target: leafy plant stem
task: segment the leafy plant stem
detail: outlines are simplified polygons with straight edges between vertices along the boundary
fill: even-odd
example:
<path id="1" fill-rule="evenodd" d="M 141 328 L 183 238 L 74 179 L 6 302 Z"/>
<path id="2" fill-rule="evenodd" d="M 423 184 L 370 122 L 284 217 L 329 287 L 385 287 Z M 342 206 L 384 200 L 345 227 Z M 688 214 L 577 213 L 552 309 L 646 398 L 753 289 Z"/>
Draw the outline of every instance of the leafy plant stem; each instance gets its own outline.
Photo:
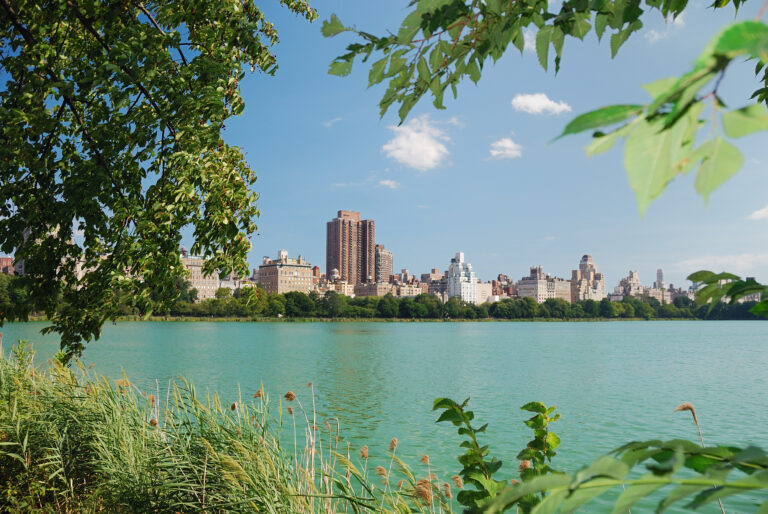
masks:
<path id="1" fill-rule="evenodd" d="M 763 16 L 768 8 L 768 0 L 766 0 L 758 12 L 755 19 L 758 21 L 762 19 Z"/>

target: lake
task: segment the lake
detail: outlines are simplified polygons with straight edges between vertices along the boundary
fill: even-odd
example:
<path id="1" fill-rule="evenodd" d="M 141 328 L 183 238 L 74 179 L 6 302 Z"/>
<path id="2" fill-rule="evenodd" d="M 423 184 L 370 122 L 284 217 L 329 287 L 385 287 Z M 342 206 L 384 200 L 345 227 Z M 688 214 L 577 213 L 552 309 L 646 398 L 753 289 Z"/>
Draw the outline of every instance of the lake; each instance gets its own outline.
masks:
<path id="1" fill-rule="evenodd" d="M 516 454 L 532 436 L 518 407 L 533 399 L 556 405 L 563 418 L 551 427 L 563 439 L 553 466 L 572 471 L 629 440 L 685 438 L 699 439 L 690 414 L 672 411 L 685 400 L 695 405 L 706 443 L 754 444 L 768 449 L 768 323 L 756 321 L 639 321 L 635 322 L 320 323 L 124 322 L 105 326 L 102 339 L 88 345 L 83 361 L 108 377 L 119 378 L 122 370 L 143 391 L 184 374 L 199 387 L 219 391 L 226 398 L 235 399 L 238 383 L 248 398 L 263 385 L 275 400 L 291 389 L 307 407 L 311 395 L 306 383 L 313 382 L 320 419 L 339 416 L 343 434 L 355 451 L 368 444 L 373 465 L 383 461 L 391 437 L 399 438 L 398 455 L 421 472 L 420 455 L 429 454 L 433 471 L 446 478 L 458 471 L 459 439 L 452 424 L 435 424 L 436 415 L 431 409 L 434 398 L 446 396 L 460 401 L 469 396 L 478 424 L 490 423 L 485 441 L 504 462 L 505 477 L 516 475 Z M 38 334 L 44 323 L 12 323 L 2 328 L 4 351 L 19 338 L 34 340 L 38 364 L 43 363 L 58 350 L 57 337 Z M 734 508 L 747 510 L 748 504 L 735 504 Z"/>

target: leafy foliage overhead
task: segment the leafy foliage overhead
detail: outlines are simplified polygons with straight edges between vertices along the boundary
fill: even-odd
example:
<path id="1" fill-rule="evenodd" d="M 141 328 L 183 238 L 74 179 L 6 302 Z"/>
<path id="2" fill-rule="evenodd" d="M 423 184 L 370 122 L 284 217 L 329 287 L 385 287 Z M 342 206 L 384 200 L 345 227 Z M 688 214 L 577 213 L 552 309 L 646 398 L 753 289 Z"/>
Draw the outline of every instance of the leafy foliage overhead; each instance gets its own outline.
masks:
<path id="1" fill-rule="evenodd" d="M 557 72 L 563 58 L 565 37 L 582 40 L 592 29 L 598 39 L 609 38 L 611 56 L 615 57 L 628 38 L 643 26 L 642 17 L 650 11 L 657 11 L 667 17 L 676 18 L 687 8 L 687 2 L 674 0 L 567 0 L 554 5 L 544 0 L 414 0 L 409 4 L 413 9 L 405 18 L 397 33 L 380 37 L 345 26 L 335 14 L 323 24 L 323 35 L 332 36 L 351 30 L 360 38 L 331 63 L 329 73 L 336 75 L 348 75 L 357 56 L 364 62 L 374 57 L 368 76 L 369 86 L 386 82 L 387 87 L 380 104 L 381 116 L 396 104 L 401 123 L 423 95 L 432 96 L 435 108 L 444 109 L 444 94 L 449 87 L 456 98 L 458 84 L 467 77 L 477 84 L 487 61 L 497 61 L 511 46 L 523 52 L 525 31 L 536 31 L 535 48 L 539 62 L 546 71 L 553 60 Z M 736 138 L 768 128 L 768 113 L 764 105 L 768 99 L 768 26 L 758 20 L 733 23 L 712 39 L 691 70 L 679 77 L 661 80 L 645 86 L 652 99 L 645 105 L 620 105 L 603 107 L 577 117 L 564 129 L 562 136 L 599 128 L 586 152 L 591 155 L 603 152 L 612 147 L 618 137 L 626 138 L 625 162 L 628 178 L 642 213 L 674 177 L 698 167 L 695 189 L 705 198 L 740 168 L 743 161 L 741 154 L 727 138 Z M 736 110 L 726 111 L 717 91 L 728 66 L 746 59 L 753 61 L 760 86 L 753 94 L 753 103 Z M 697 141 L 699 130 L 706 124 L 702 118 L 705 102 L 712 102 L 712 129 L 704 142 Z M 714 2 L 713 8 L 725 8 L 729 0 Z M 722 112 L 722 135 L 716 130 Z M 742 2 L 734 1 L 737 10 Z"/>
<path id="2" fill-rule="evenodd" d="M 257 177 L 238 148 L 227 145 L 220 136 L 227 119 L 244 111 L 239 87 L 247 69 L 273 74 L 278 66 L 270 49 L 278 40 L 277 32 L 252 0 L 136 2 L 88 2 L 0 0 L 0 71 L 8 79 L 0 95 L 0 124 L 5 144 L 0 146 L 0 249 L 22 261 L 31 296 L 15 317 L 23 318 L 31 309 L 48 313 L 54 330 L 62 334 L 62 346 L 71 353 L 83 351 L 83 341 L 99 335 L 103 321 L 116 315 L 115 296 L 128 294 L 136 308 L 147 314 L 175 298 L 180 280 L 186 275 L 178 254 L 182 228 L 191 226 L 195 241 L 191 252 L 208 257 L 204 272 L 245 274 L 249 237 L 255 230 L 256 194 L 249 189 Z M 317 16 L 305 0 L 280 0 L 285 7 L 311 21 Z M 62 300 L 67 308 L 55 309 Z"/>

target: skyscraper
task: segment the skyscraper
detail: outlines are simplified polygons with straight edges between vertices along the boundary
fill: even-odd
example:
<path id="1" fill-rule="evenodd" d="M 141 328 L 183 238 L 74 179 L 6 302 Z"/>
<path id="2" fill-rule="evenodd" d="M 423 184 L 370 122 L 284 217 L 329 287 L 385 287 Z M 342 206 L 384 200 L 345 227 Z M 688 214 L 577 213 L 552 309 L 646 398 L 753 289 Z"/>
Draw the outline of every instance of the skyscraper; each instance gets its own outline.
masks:
<path id="1" fill-rule="evenodd" d="M 377 244 L 375 247 L 375 281 L 378 283 L 388 283 L 391 275 L 393 274 L 393 255 L 391 251 L 385 249 L 384 245 Z"/>
<path id="2" fill-rule="evenodd" d="M 364 283 L 375 280 L 376 276 L 375 239 L 375 222 L 371 220 L 361 220 L 359 212 L 339 210 L 336 218 L 327 223 L 326 258 L 326 276 L 333 277 L 333 270 L 337 270 L 340 279 L 350 284 Z"/>
<path id="3" fill-rule="evenodd" d="M 450 265 L 446 275 L 447 279 L 447 294 L 449 298 L 454 297 L 460 297 L 462 301 L 477 304 L 477 278 L 472 268 L 471 264 L 465 261 L 463 252 L 458 252 L 455 257 L 451 259 Z"/>
<path id="4" fill-rule="evenodd" d="M 664 280 L 664 273 L 663 269 L 659 268 L 656 275 L 657 279 L 655 284 L 654 285 L 655 288 L 660 289 L 665 289 L 666 287 Z"/>

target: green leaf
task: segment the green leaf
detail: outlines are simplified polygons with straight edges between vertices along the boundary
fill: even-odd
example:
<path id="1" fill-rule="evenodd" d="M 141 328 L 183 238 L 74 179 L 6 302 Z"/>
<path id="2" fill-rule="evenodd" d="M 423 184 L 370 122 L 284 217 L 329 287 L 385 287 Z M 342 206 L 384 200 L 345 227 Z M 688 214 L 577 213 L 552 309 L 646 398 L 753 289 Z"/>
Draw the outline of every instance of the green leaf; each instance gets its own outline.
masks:
<path id="1" fill-rule="evenodd" d="M 575 18 L 572 29 L 571 35 L 578 38 L 583 40 L 584 36 L 590 31 L 591 25 L 589 21 L 590 17 L 590 12 L 582 13 L 578 12 L 574 14 Z"/>
<path id="2" fill-rule="evenodd" d="M 352 30 L 344 26 L 339 19 L 336 14 L 332 14 L 329 20 L 324 21 L 321 28 L 321 32 L 324 37 L 332 37 L 342 32 L 348 31 Z"/>
<path id="3" fill-rule="evenodd" d="M 371 67 L 369 74 L 369 86 L 379 83 L 384 79 L 385 70 L 389 57 L 385 56 L 385 57 L 374 63 Z"/>
<path id="4" fill-rule="evenodd" d="M 582 488 L 581 487 L 571 492 L 571 495 L 563 502 L 561 510 L 563 514 L 572 512 L 601 494 L 617 486 L 615 479 L 596 478 L 585 483 L 588 487 Z"/>
<path id="5" fill-rule="evenodd" d="M 605 28 L 608 18 L 607 14 L 599 13 L 595 17 L 595 31 L 599 41 L 601 40 L 604 33 Z"/>
<path id="6" fill-rule="evenodd" d="M 682 119 L 670 128 L 663 128 L 661 119 L 650 123 L 646 120 L 641 120 L 628 136 L 625 147 L 624 163 L 630 185 L 634 191 L 640 212 L 643 214 L 650 202 L 660 194 L 672 178 L 690 164 L 691 156 L 682 145 L 687 129 L 687 119 Z"/>
<path id="7" fill-rule="evenodd" d="M 529 402 L 519 408 L 525 411 L 541 413 L 545 413 L 547 409 L 545 405 L 541 402 L 533 401 L 535 402 Z"/>
<path id="8" fill-rule="evenodd" d="M 726 28 L 716 38 L 713 51 L 718 54 L 723 54 L 731 58 L 746 53 L 765 62 L 768 61 L 768 26 L 762 22 L 750 20 L 733 24 Z"/>
<path id="9" fill-rule="evenodd" d="M 708 485 L 680 485 L 671 491 L 666 498 L 661 500 L 657 509 L 657 513 L 661 513 L 674 503 L 692 494 L 698 493 L 712 487 Z"/>
<path id="10" fill-rule="evenodd" d="M 768 130 L 768 111 L 764 104 L 755 104 L 736 110 L 727 112 L 723 116 L 723 128 L 726 135 L 733 138 L 737 138 L 762 130 Z"/>
<path id="11" fill-rule="evenodd" d="M 538 60 L 543 69 L 547 71 L 548 61 L 548 54 L 549 46 L 552 40 L 553 32 L 553 26 L 544 26 L 538 32 L 536 38 L 536 49 Z"/>
<path id="12" fill-rule="evenodd" d="M 419 32 L 422 18 L 421 14 L 417 10 L 410 13 L 403 22 L 397 36 L 397 40 L 398 44 L 410 44 L 416 34 Z"/>
<path id="13" fill-rule="evenodd" d="M 337 61 L 334 61 L 330 64 L 329 69 L 329 74 L 337 76 L 346 76 L 350 74 L 352 67 L 352 60 Z"/>
<path id="14" fill-rule="evenodd" d="M 652 83 L 641 86 L 650 94 L 650 96 L 655 100 L 658 96 L 667 91 L 678 81 L 678 77 L 671 77 L 658 80 Z"/>
<path id="15" fill-rule="evenodd" d="M 550 449 L 554 449 L 558 447 L 559 446 L 561 441 L 559 437 L 555 433 L 551 432 L 549 432 L 546 437 L 546 441 Z"/>
<path id="16" fill-rule="evenodd" d="M 630 485 L 619 497 L 614 505 L 612 512 L 612 514 L 624 514 L 636 503 L 649 495 L 666 484 L 663 482 L 658 482 L 660 483 Z M 645 475 L 651 477 L 652 475 Z"/>
<path id="17" fill-rule="evenodd" d="M 538 504 L 531 510 L 531 514 L 551 514 L 555 513 L 564 500 L 568 497 L 569 493 L 568 489 L 558 490 L 547 495 L 542 502 Z"/>
<path id="18" fill-rule="evenodd" d="M 707 200 L 710 193 L 716 189 L 723 183 L 740 169 L 743 163 L 743 157 L 738 149 L 718 136 L 714 139 L 703 144 L 702 151 L 707 156 L 702 162 L 697 173 L 695 184 L 695 190 Z"/>
<path id="19" fill-rule="evenodd" d="M 612 34 L 610 39 L 611 55 L 612 58 L 616 56 L 620 48 L 627 40 L 632 33 L 642 28 L 642 22 L 635 20 L 630 25 L 616 33 Z"/>
<path id="20" fill-rule="evenodd" d="M 598 109 L 578 116 L 567 124 L 562 134 L 557 139 L 570 134 L 575 134 L 583 131 L 614 124 L 641 113 L 643 108 L 643 105 L 615 105 Z"/>

